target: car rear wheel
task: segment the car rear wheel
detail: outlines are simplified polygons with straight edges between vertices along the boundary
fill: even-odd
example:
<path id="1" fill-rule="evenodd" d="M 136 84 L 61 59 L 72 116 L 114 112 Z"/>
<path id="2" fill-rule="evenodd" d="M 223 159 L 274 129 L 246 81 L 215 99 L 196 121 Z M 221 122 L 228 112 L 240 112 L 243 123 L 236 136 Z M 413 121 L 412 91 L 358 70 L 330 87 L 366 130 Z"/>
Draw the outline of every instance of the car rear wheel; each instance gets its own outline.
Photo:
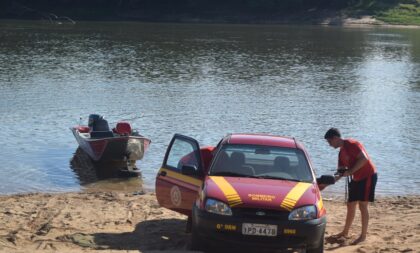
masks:
<path id="1" fill-rule="evenodd" d="M 323 253 L 324 251 L 324 235 L 323 235 L 320 241 L 320 242 L 319 246 L 315 248 L 309 249 L 306 250 L 306 253 Z"/>

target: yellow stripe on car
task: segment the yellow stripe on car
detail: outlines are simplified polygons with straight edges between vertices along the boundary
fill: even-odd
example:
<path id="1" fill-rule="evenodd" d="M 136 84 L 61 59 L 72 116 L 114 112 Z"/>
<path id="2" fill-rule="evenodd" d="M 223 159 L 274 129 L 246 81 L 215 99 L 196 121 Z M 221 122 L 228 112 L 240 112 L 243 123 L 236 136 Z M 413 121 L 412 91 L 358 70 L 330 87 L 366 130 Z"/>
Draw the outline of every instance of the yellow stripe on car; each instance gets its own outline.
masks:
<path id="1" fill-rule="evenodd" d="M 281 206 L 282 207 L 287 210 L 290 211 L 292 210 L 298 201 L 301 197 L 311 185 L 310 183 L 304 183 L 300 182 L 296 184 L 292 189 L 286 196 L 284 200 L 282 201 Z"/>
<path id="2" fill-rule="evenodd" d="M 228 203 L 231 207 L 239 205 L 243 203 L 238 193 L 237 192 L 227 180 L 223 177 L 215 176 L 211 176 L 212 181 L 217 185 L 224 194 L 227 199 Z"/>
<path id="3" fill-rule="evenodd" d="M 184 175 L 180 173 L 174 172 L 174 171 L 163 168 L 162 167 L 158 173 L 160 174 L 162 172 L 166 172 L 166 176 L 170 178 L 173 178 L 178 180 L 184 182 L 194 185 L 198 187 L 201 187 L 202 183 L 202 180 L 197 179 L 189 176 Z"/>
<path id="4" fill-rule="evenodd" d="M 323 205 L 323 201 L 321 197 L 317 204 L 319 212 L 321 209 L 322 211 Z"/>

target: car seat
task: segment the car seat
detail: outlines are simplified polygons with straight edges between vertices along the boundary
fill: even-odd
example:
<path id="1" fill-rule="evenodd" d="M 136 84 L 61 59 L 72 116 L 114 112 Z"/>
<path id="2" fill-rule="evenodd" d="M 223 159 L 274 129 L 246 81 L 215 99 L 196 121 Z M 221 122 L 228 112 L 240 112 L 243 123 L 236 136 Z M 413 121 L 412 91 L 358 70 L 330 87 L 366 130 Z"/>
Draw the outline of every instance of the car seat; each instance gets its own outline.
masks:
<path id="1" fill-rule="evenodd" d="M 221 151 L 218 155 L 218 157 L 213 167 L 212 172 L 216 172 L 227 171 L 229 170 L 230 163 L 230 159 L 228 154 L 224 151 Z"/>
<path id="2" fill-rule="evenodd" d="M 230 161 L 230 170 L 235 173 L 246 175 L 255 175 L 254 169 L 250 166 L 245 164 L 245 156 L 243 153 L 239 152 L 234 152 L 231 154 Z"/>
<path id="3" fill-rule="evenodd" d="M 294 177 L 294 173 L 295 174 L 290 165 L 290 161 L 289 158 L 281 156 L 279 156 L 275 158 L 274 163 L 274 168 L 277 172 L 278 171 L 286 173 L 292 177 Z"/>

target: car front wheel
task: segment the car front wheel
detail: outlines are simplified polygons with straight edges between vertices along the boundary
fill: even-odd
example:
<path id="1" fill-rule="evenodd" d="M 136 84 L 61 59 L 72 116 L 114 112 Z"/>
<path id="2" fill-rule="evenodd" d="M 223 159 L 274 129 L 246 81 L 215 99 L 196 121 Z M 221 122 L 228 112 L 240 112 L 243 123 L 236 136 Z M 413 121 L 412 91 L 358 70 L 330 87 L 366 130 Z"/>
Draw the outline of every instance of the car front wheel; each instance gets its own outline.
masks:
<path id="1" fill-rule="evenodd" d="M 319 246 L 315 248 L 309 249 L 306 250 L 306 253 L 323 253 L 324 251 L 324 235 L 323 235 L 320 241 L 320 242 Z"/>
<path id="2" fill-rule="evenodd" d="M 203 249 L 204 248 L 203 241 L 199 235 L 198 234 L 196 230 L 197 230 L 193 224 L 191 234 L 191 250 L 195 250 L 199 251 Z"/>

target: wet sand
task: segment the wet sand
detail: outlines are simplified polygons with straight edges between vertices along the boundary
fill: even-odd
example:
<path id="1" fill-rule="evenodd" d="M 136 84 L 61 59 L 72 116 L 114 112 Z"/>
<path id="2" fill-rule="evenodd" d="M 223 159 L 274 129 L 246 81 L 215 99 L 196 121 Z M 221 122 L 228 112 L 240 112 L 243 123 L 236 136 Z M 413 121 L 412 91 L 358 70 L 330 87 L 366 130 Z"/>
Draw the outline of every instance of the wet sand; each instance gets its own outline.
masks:
<path id="1" fill-rule="evenodd" d="M 88 192 L 84 193 L 36 194 L 0 196 L 0 252 L 151 252 L 155 251 L 182 252 L 188 251 L 190 234 L 185 233 L 186 217 L 160 207 L 153 194 L 105 192 Z M 420 252 L 420 196 L 404 197 L 380 198 L 370 209 L 371 217 L 369 233 L 367 241 L 357 245 L 350 245 L 360 231 L 360 217 L 357 213 L 352 232 L 352 238 L 344 240 L 334 240 L 330 236 L 340 232 L 345 218 L 345 205 L 343 201 L 329 200 L 324 201 L 328 214 L 328 221 L 325 246 L 326 252 Z"/>

